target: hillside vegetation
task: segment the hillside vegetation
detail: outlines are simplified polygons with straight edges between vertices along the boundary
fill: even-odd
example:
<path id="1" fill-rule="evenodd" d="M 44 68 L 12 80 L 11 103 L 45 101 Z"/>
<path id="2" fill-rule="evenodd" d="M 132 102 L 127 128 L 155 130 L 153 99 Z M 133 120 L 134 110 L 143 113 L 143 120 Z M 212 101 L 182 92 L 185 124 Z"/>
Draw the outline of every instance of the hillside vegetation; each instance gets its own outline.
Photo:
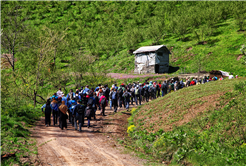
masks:
<path id="1" fill-rule="evenodd" d="M 133 149 L 152 161 L 162 163 L 202 165 L 245 165 L 245 158 L 246 148 L 245 113 L 244 109 L 246 103 L 245 98 L 246 83 L 245 79 L 235 79 L 231 80 L 217 81 L 182 89 L 150 102 L 131 111 L 133 115 L 128 119 L 129 123 L 128 132 L 131 139 L 123 142 L 129 147 Z"/>
<path id="2" fill-rule="evenodd" d="M 31 33 L 30 36 L 34 37 L 33 33 L 41 32 L 44 27 L 48 27 L 53 33 L 53 37 L 57 32 L 66 36 L 55 45 L 57 60 L 56 64 L 60 67 L 64 66 L 67 62 L 73 65 L 74 61 L 85 54 L 99 61 L 99 66 L 97 71 L 101 69 L 111 72 L 116 72 L 125 73 L 132 72 L 134 68 L 134 57 L 130 52 L 141 46 L 163 44 L 168 46 L 172 53 L 171 58 L 171 65 L 186 68 L 186 72 L 196 72 L 201 69 L 209 71 L 215 69 L 236 73 L 241 76 L 245 75 L 245 65 L 241 61 L 237 61 L 237 57 L 241 54 L 240 49 L 242 45 L 246 43 L 245 38 L 246 11 L 245 6 L 245 2 L 146 2 L 113 2 L 107 1 L 103 2 L 57 2 L 53 1 L 49 2 L 2 2 L 2 22 L 3 34 L 13 28 L 14 14 L 10 15 L 9 13 L 18 10 L 17 16 L 19 21 L 24 25 L 23 34 L 17 37 L 23 36 L 25 38 L 20 41 L 26 40 L 27 33 Z M 8 46 L 2 45 L 2 52 L 9 52 Z M 16 46 L 15 52 L 18 53 L 21 49 L 21 45 Z M 1 40 L 4 42 L 8 39 L 3 35 Z M 39 38 L 36 34 L 34 38 Z M 37 35 L 45 35 L 41 33 Z M 197 64 L 200 64 L 198 69 Z"/>

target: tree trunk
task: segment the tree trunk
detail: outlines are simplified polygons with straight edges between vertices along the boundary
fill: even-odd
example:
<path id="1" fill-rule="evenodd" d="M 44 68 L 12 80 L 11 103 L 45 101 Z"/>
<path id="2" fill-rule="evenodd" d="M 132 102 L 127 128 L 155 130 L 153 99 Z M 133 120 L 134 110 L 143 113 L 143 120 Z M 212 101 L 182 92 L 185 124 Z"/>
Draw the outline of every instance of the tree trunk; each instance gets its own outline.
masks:
<path id="1" fill-rule="evenodd" d="M 34 109 L 36 106 L 36 95 L 37 93 L 34 89 Z"/>

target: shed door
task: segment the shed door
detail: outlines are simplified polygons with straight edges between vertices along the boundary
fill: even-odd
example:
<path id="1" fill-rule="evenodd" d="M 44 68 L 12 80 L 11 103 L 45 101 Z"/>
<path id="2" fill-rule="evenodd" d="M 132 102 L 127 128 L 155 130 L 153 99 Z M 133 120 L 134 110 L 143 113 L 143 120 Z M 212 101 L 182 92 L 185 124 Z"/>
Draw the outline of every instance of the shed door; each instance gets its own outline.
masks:
<path id="1" fill-rule="evenodd" d="M 159 73 L 159 64 L 155 64 L 155 73 Z"/>

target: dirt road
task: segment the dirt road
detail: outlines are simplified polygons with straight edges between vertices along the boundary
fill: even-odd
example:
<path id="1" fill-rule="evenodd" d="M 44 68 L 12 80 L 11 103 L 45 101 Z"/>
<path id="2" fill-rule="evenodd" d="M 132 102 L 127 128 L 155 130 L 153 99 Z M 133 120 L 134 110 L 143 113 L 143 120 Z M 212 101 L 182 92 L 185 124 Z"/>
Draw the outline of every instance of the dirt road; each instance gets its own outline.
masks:
<path id="1" fill-rule="evenodd" d="M 38 153 L 38 158 L 40 159 L 41 165 L 50 165 L 54 166 L 67 165 L 86 165 L 91 166 L 95 165 L 106 166 L 142 165 L 142 160 L 135 157 L 131 154 L 122 154 L 122 148 L 108 140 L 111 139 L 106 136 L 107 133 L 98 133 L 103 124 L 103 120 L 107 120 L 107 116 L 103 117 L 98 114 L 96 121 L 92 120 L 90 128 L 84 127 L 82 128 L 82 132 L 77 131 L 72 127 L 71 123 L 68 123 L 68 130 L 62 130 L 57 126 L 53 126 L 53 120 L 50 127 L 45 127 L 44 118 L 39 121 L 33 132 L 32 136 L 37 139 Z M 112 114 L 112 110 L 106 109 L 106 114 Z M 85 124 L 88 122 L 85 120 Z M 96 112 L 99 114 L 99 111 Z"/>

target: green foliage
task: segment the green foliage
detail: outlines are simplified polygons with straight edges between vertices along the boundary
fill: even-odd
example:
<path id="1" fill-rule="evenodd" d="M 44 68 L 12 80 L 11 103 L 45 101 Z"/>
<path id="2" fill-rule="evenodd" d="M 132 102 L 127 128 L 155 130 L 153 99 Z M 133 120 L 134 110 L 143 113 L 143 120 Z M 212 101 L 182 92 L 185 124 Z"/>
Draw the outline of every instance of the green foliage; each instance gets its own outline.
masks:
<path id="1" fill-rule="evenodd" d="M 35 145 L 36 145 L 34 140 L 29 138 L 30 133 L 29 128 L 33 126 L 35 121 L 37 121 L 42 114 L 40 110 L 41 109 L 35 109 L 31 106 L 30 105 L 26 106 L 20 106 L 17 108 L 8 109 L 7 105 L 10 105 L 10 108 L 11 108 L 11 103 L 7 103 L 5 101 L 4 106 L 4 108 L 2 104 L 1 117 L 1 155 L 6 154 L 13 153 L 17 156 L 13 158 L 11 157 L 7 159 L 2 159 L 2 165 L 9 165 L 13 164 L 24 165 L 28 165 L 32 163 L 29 159 L 25 164 L 21 162 L 21 158 L 30 156 L 31 155 L 36 154 L 37 149 Z"/>
<path id="2" fill-rule="evenodd" d="M 70 60 L 82 48 L 87 55 L 92 56 L 96 56 L 102 67 L 105 63 L 107 68 L 112 72 L 131 73 L 134 67 L 134 55 L 127 55 L 127 50 L 136 49 L 140 46 L 146 45 L 163 44 L 169 47 L 179 47 L 180 52 L 186 52 L 187 45 L 194 47 L 201 48 L 195 44 L 201 44 L 208 43 L 202 47 L 208 52 L 212 52 L 214 56 L 210 56 L 206 70 L 219 69 L 223 70 L 227 69 L 234 73 L 238 72 L 238 75 L 246 75 L 244 71 L 233 56 L 237 54 L 235 47 L 239 46 L 244 38 L 246 37 L 237 33 L 237 26 L 242 31 L 245 25 L 245 2 L 132 2 L 128 3 L 124 2 L 29 2 L 9 2 L 7 1 L 2 3 L 2 14 L 4 18 L 1 25 L 4 33 L 14 28 L 7 28 L 15 24 L 9 24 L 12 17 L 7 13 L 10 11 L 15 11 L 15 6 L 19 6 L 18 10 L 19 14 L 18 19 L 24 18 L 25 30 L 35 30 L 40 31 L 45 26 L 55 31 L 62 32 L 68 28 L 67 35 L 64 41 L 57 46 L 57 54 L 59 60 L 63 59 Z M 175 63 L 171 62 L 172 65 L 177 65 L 188 68 L 192 71 L 190 64 L 194 60 L 187 52 L 178 57 Z M 20 40 L 29 38 L 19 38 L 19 37 L 28 35 L 22 31 L 17 35 Z M 7 47 L 3 47 L 6 42 L 2 42 L 2 48 L 8 51 Z M 22 53 L 22 51 L 18 45 L 17 51 Z M 226 59 L 227 62 L 222 63 L 220 59 Z M 56 64 L 61 68 L 65 64 Z M 222 53 L 215 50 L 224 50 Z M 227 63 L 231 63 L 228 65 L 223 65 Z M 5 41 L 6 37 L 1 40 Z M 237 65 L 237 68 L 232 67 Z M 100 71 L 100 66 L 97 71 Z"/>

